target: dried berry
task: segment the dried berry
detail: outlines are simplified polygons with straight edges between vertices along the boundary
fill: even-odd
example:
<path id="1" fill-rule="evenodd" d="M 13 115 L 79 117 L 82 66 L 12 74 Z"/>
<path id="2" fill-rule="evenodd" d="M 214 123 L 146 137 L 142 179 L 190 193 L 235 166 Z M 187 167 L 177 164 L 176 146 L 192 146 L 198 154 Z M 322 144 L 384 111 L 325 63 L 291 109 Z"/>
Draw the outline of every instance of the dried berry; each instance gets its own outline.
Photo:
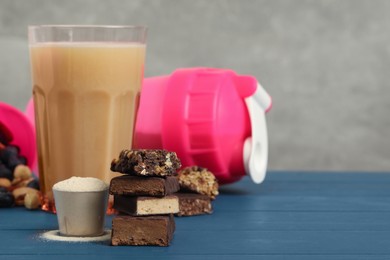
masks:
<path id="1" fill-rule="evenodd" d="M 13 173 L 10 169 L 0 162 L 0 178 L 6 178 L 10 180 L 11 182 L 13 179 Z"/>
<path id="2" fill-rule="evenodd" d="M 27 165 L 27 158 L 21 155 L 19 155 L 18 158 L 18 160 L 22 163 L 20 164 Z"/>
<path id="3" fill-rule="evenodd" d="M 9 192 L 0 192 L 0 208 L 3 207 L 12 207 L 14 205 L 15 201 L 14 196 Z"/>
<path id="4" fill-rule="evenodd" d="M 4 162 L 2 163 L 4 164 L 8 164 L 9 160 L 12 158 L 17 158 L 19 153 L 19 149 L 18 147 L 13 145 L 10 145 L 4 148 L 5 149 L 0 150 L 0 161 Z"/>
<path id="5" fill-rule="evenodd" d="M 30 168 L 27 165 L 27 159 L 19 154 L 20 150 L 18 146 L 11 145 L 5 146 L 3 140 L 1 140 L 0 145 L 0 207 L 10 207 L 15 205 L 20 206 L 25 205 L 26 208 L 31 209 L 35 209 L 39 207 L 39 185 L 37 177 L 33 176 Z"/>
<path id="6" fill-rule="evenodd" d="M 27 187 L 29 187 L 35 189 L 40 190 L 39 181 L 40 180 L 34 179 L 30 181 L 27 185 Z"/>
<path id="7" fill-rule="evenodd" d="M 23 161 L 17 157 L 12 157 L 10 158 L 9 158 L 7 166 L 8 166 L 8 168 L 12 170 L 13 172 L 15 168 L 20 165 L 23 165 Z"/>
<path id="8" fill-rule="evenodd" d="M 9 130 L 4 124 L 0 122 L 0 143 L 5 144 L 3 145 L 7 145 L 13 140 L 13 136 L 12 134 Z"/>

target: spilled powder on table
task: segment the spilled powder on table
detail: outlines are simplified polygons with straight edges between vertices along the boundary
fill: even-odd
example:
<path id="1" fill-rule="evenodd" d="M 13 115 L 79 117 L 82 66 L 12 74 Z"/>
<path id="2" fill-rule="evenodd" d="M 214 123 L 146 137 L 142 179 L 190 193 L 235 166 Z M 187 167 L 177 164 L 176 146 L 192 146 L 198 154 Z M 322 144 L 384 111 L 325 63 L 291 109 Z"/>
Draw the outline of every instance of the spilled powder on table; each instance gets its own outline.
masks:
<path id="1" fill-rule="evenodd" d="M 78 237 L 64 236 L 60 235 L 60 234 L 59 230 L 51 230 L 53 231 L 48 231 L 40 235 L 40 238 L 44 240 L 56 241 L 67 242 L 101 242 L 106 241 L 111 239 L 111 230 L 105 230 L 103 234 L 101 236 L 89 237 Z"/>

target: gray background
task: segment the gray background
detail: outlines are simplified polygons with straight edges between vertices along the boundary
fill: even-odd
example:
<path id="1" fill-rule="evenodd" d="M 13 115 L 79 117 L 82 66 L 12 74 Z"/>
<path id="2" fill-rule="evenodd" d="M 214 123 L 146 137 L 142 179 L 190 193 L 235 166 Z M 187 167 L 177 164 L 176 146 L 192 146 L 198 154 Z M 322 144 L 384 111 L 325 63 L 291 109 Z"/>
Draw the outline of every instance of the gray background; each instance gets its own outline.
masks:
<path id="1" fill-rule="evenodd" d="M 267 116 L 270 142 L 270 155 L 269 168 L 275 170 L 351 170 L 390 171 L 390 91 L 389 87 L 390 51 L 390 0 L 327 0 L 320 1 L 290 0 L 270 0 L 266 1 L 244 0 L 209 0 L 91 1 L 0 0 L 0 100 L 23 109 L 31 94 L 26 29 L 28 24 L 147 24 L 149 29 L 146 76 L 167 74 L 180 67 L 205 66 L 231 68 L 242 74 L 254 74 L 273 97 L 274 107 Z"/>

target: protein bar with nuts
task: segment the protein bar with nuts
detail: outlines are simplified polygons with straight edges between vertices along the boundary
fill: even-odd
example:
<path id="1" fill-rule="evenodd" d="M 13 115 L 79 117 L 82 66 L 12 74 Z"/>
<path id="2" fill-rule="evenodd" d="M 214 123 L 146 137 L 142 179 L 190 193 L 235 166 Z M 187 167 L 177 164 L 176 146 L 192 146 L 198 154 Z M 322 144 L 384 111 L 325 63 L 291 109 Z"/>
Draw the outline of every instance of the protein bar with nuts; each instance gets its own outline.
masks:
<path id="1" fill-rule="evenodd" d="M 190 191 L 201 194 L 206 195 L 214 200 L 219 193 L 218 190 L 219 185 L 213 173 L 204 168 L 196 166 L 188 167 L 183 169 L 178 172 L 178 178 L 180 186 L 180 189 L 186 191 Z"/>
<path id="2" fill-rule="evenodd" d="M 152 176 L 161 177 L 173 175 L 175 174 L 177 169 L 181 167 L 181 163 L 176 154 L 176 153 L 163 150 L 141 149 L 139 150 L 124 150 L 120 152 L 119 158 L 114 159 L 111 164 L 111 170 L 115 172 L 119 172 L 125 174 L 143 176 Z"/>

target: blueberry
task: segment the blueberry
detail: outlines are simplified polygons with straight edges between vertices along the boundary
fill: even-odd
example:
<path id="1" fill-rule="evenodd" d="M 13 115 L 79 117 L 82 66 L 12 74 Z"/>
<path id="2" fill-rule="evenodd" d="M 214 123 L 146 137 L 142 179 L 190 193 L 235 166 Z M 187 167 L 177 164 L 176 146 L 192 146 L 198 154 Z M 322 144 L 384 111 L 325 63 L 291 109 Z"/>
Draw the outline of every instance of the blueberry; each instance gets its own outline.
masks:
<path id="1" fill-rule="evenodd" d="M 27 185 L 27 187 L 33 188 L 37 190 L 40 190 L 39 181 L 38 179 L 34 179 L 30 181 Z"/>
<path id="2" fill-rule="evenodd" d="M 7 193 L 8 191 L 8 189 L 4 187 L 1 187 L 0 185 L 0 193 Z"/>
<path id="3" fill-rule="evenodd" d="M 0 161 L 1 161 L 5 164 L 7 164 L 11 157 L 17 157 L 19 153 L 19 148 L 16 146 L 10 145 L 1 150 L 0 151 Z"/>
<path id="4" fill-rule="evenodd" d="M 14 204 L 15 200 L 13 194 L 9 192 L 1 192 L 0 195 L 0 208 L 3 207 L 12 207 Z"/>
<path id="5" fill-rule="evenodd" d="M 22 162 L 23 165 L 27 165 L 27 158 L 21 155 L 19 155 L 18 158 L 20 162 Z"/>
<path id="6" fill-rule="evenodd" d="M 5 148 L 8 149 L 11 151 L 13 151 L 14 154 L 19 154 L 20 150 L 20 148 L 18 146 L 14 145 L 9 145 Z"/>
<path id="7" fill-rule="evenodd" d="M 5 149 L 2 150 L 0 150 L 0 163 L 7 163 L 10 156 L 14 155 L 9 151 Z"/>
<path id="8" fill-rule="evenodd" d="M 1 162 L 0 164 L 0 178 L 6 178 L 10 180 L 11 181 L 12 181 L 14 177 L 13 175 L 13 171 L 11 170 L 3 164 Z"/>
<path id="9" fill-rule="evenodd" d="M 22 160 L 21 160 L 17 157 L 13 157 L 9 158 L 9 159 L 7 163 L 7 167 L 13 172 L 16 167 L 17 166 L 23 164 L 24 164 Z"/>

